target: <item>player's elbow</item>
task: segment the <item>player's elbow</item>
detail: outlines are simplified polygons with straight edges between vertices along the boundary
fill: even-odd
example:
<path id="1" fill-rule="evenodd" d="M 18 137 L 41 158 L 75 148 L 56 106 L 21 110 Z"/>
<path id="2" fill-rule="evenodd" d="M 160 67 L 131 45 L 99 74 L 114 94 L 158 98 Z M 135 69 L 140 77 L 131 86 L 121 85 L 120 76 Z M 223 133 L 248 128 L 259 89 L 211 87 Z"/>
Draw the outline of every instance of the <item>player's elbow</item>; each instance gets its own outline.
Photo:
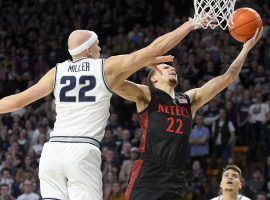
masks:
<path id="1" fill-rule="evenodd" d="M 24 107 L 23 102 L 22 102 L 18 100 L 13 100 L 15 101 L 11 101 L 10 109 L 13 111 L 16 111 L 22 109 Z"/>
<path id="2" fill-rule="evenodd" d="M 227 71 L 223 76 L 223 81 L 224 81 L 229 84 L 232 82 L 236 79 L 238 74 L 233 71 Z"/>

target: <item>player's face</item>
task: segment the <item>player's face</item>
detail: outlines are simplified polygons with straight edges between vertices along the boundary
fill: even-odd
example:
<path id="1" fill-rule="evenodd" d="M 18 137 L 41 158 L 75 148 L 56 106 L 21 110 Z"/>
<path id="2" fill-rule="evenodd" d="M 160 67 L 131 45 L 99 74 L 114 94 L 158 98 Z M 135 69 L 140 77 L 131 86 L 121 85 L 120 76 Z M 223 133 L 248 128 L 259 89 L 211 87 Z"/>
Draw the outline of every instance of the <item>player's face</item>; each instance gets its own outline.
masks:
<path id="1" fill-rule="evenodd" d="M 100 57 L 100 53 L 101 49 L 99 45 L 99 40 L 98 40 L 90 47 L 90 51 L 91 55 L 90 53 L 91 58 L 95 59 L 99 59 Z"/>
<path id="2" fill-rule="evenodd" d="M 159 70 L 158 69 L 153 77 L 155 80 L 153 81 L 164 83 L 169 83 L 169 85 L 175 86 L 177 83 L 178 82 L 177 75 L 175 68 L 169 65 L 165 64 L 161 64 L 157 66 Z"/>
<path id="3" fill-rule="evenodd" d="M 240 176 L 237 172 L 231 169 L 228 170 L 223 173 L 223 174 L 220 186 L 222 190 L 223 191 L 227 191 L 238 192 L 241 187 Z"/>

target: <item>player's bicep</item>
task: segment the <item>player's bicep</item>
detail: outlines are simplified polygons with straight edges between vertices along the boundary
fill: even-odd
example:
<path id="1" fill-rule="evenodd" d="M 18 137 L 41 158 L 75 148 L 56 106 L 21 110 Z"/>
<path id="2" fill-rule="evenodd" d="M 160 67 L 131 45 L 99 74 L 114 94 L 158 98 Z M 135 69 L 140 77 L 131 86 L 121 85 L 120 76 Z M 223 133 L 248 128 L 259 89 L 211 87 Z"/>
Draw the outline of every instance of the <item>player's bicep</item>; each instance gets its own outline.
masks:
<path id="1" fill-rule="evenodd" d="M 229 77 L 225 74 L 214 78 L 209 81 L 201 87 L 197 89 L 194 98 L 195 103 L 196 101 L 196 106 L 197 110 L 199 108 L 208 102 L 218 94 L 224 89 L 227 87 L 230 82 L 230 81 Z"/>
<path id="2" fill-rule="evenodd" d="M 129 81 L 125 81 L 121 83 L 114 87 L 113 91 L 117 94 L 125 99 L 135 102 L 139 102 L 141 100 L 145 97 L 145 93 L 144 90 L 145 90 L 147 86 L 136 84 L 132 82 Z"/>
<path id="3" fill-rule="evenodd" d="M 105 77 L 110 87 L 113 87 L 116 82 L 124 81 L 125 80 L 131 75 L 141 68 L 144 67 L 152 61 L 155 57 L 150 52 L 148 47 L 145 48 L 137 51 L 130 54 L 121 55 L 109 57 L 108 59 L 105 59 L 104 65 Z"/>

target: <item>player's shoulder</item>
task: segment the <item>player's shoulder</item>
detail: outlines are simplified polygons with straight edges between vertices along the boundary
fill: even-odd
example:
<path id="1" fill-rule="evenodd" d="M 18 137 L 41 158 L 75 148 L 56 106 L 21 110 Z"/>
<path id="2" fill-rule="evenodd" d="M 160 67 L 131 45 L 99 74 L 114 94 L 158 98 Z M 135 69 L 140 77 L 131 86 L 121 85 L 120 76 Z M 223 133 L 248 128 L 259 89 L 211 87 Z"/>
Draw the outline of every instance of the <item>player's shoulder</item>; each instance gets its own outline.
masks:
<path id="1" fill-rule="evenodd" d="M 151 92 L 149 87 L 147 85 L 141 84 L 136 84 L 137 86 L 141 88 L 144 92 L 149 93 Z"/>

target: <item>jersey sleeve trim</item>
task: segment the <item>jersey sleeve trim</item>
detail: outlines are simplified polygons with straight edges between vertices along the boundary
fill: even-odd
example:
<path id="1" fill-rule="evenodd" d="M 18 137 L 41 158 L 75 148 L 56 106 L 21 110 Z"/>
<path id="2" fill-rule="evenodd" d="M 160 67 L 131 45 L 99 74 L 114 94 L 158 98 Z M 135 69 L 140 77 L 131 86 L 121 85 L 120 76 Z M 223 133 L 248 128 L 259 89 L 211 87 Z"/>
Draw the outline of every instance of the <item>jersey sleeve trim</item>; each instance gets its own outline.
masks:
<path id="1" fill-rule="evenodd" d="M 106 87 L 110 93 L 114 93 L 113 92 L 109 87 L 107 84 L 107 82 L 105 78 L 104 64 L 104 59 L 102 59 L 102 76 L 104 83 Z"/>
<path id="2" fill-rule="evenodd" d="M 55 67 L 55 74 L 53 88 L 54 93 L 55 91 L 55 90 L 57 79 L 57 70 L 58 62 Z"/>
<path id="3" fill-rule="evenodd" d="M 89 59 L 86 57 L 82 57 L 74 61 L 70 60 L 67 61 L 70 62 L 75 63 L 84 59 Z"/>
<path id="4" fill-rule="evenodd" d="M 186 99 L 187 99 L 188 105 L 188 109 L 192 117 L 191 104 L 190 99 L 188 95 L 184 93 L 183 94 Z"/>
<path id="5" fill-rule="evenodd" d="M 189 105 L 190 105 L 190 99 L 188 95 L 183 93 L 183 94 L 187 100 Z"/>

